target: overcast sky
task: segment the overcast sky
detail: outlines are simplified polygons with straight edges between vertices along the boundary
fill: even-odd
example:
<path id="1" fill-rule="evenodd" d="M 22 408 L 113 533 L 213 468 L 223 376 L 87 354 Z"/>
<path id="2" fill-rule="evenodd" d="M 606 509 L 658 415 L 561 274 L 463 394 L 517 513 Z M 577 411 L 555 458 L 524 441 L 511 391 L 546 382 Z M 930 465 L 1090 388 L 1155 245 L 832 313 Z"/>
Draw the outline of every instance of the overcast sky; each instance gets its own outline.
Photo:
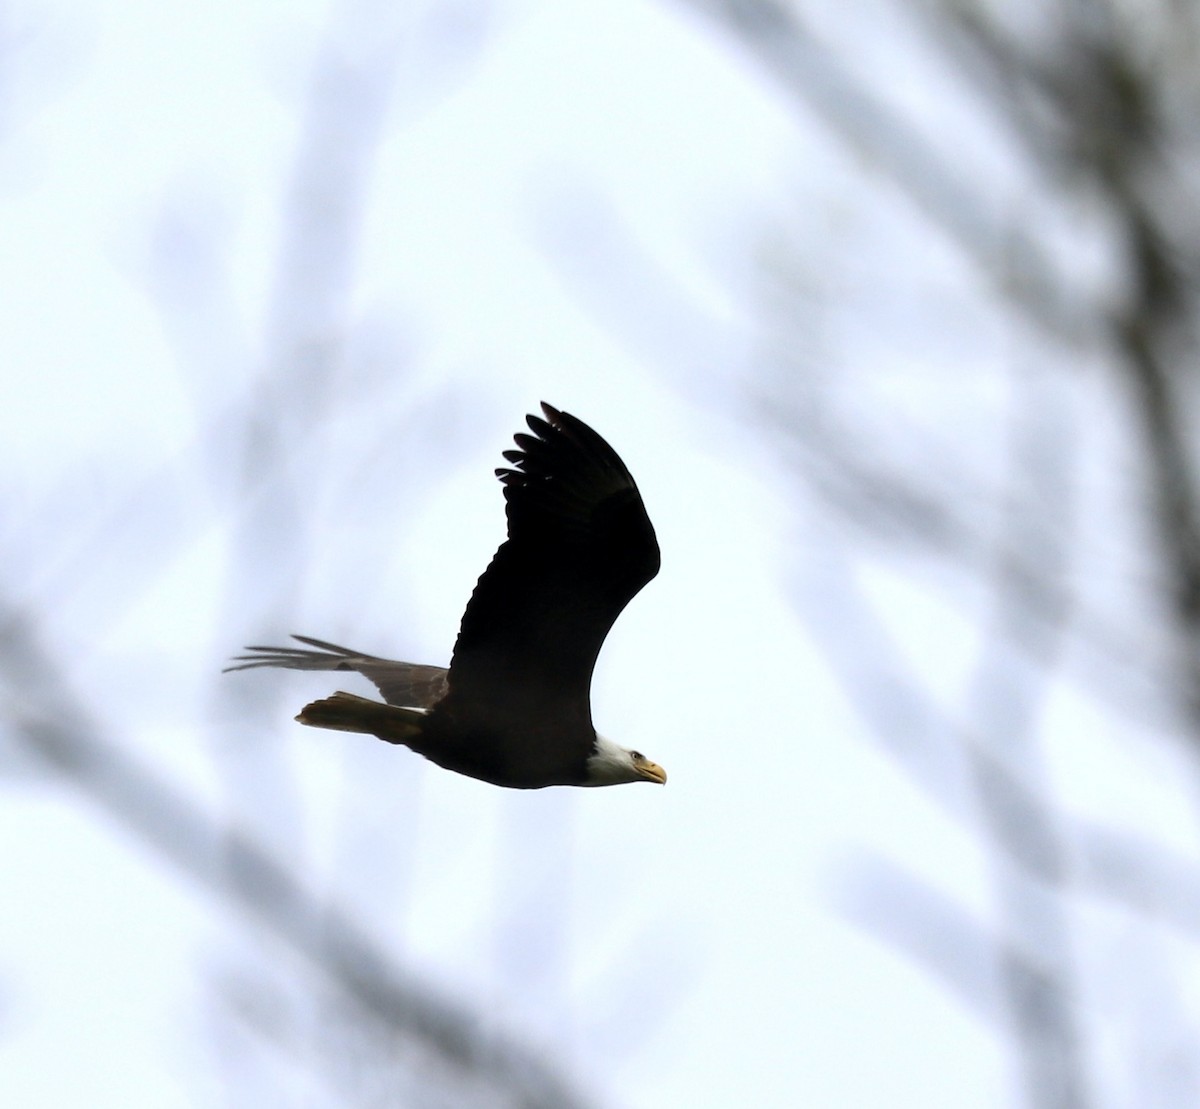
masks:
<path id="1" fill-rule="evenodd" d="M 915 572 L 908 553 L 860 549 L 795 478 L 772 430 L 772 375 L 800 371 L 831 411 L 878 397 L 866 429 L 885 441 L 900 425 L 936 431 L 937 466 L 992 480 L 1014 362 L 1039 357 L 963 261 L 814 120 L 786 108 L 779 91 L 688 7 L 632 1 L 386 4 L 59 2 L 9 5 L 0 122 L 2 585 L 110 733 L 194 803 L 278 849 L 311 889 L 347 908 L 397 961 L 541 1051 L 602 1106 L 1001 1106 L 1015 1098 L 1007 1051 L 986 999 L 973 1009 L 858 923 L 866 860 L 887 857 L 985 924 L 990 910 L 987 860 L 965 826 L 931 803 L 875 744 L 836 676 L 815 621 L 852 636 L 851 617 L 822 607 L 851 578 L 937 702 L 965 686 L 985 604 L 963 581 Z M 663 546 L 663 571 L 617 622 L 593 686 L 597 727 L 666 767 L 668 787 L 508 794 L 445 773 L 364 737 L 309 732 L 290 719 L 330 678 L 263 671 L 217 677 L 226 655 L 297 631 L 412 661 L 444 663 L 472 585 L 504 535 L 499 454 L 542 398 L 592 423 L 635 474 Z M 7 1105 L 107 1107 L 339 1103 L 299 1051 L 235 1030 L 218 983 L 259 972 L 274 947 L 105 811 L 49 771 L 6 750 L 0 822 L 0 1095 Z M 1169 747 L 1120 745 L 1137 732 L 1066 676 L 1044 690 L 1071 803 L 1081 810 L 1126 798 L 1130 817 L 1170 843 L 1191 844 L 1191 824 Z M 910 108 L 961 117 L 897 27 L 862 15 L 827 29 L 856 67 L 894 66 Z M 1071 410 L 1084 485 L 1092 451 L 1117 450 L 1099 398 L 1046 387 L 1046 411 Z M 795 345 L 769 350 L 758 313 L 791 294 Z M 1140 994 L 1117 983 L 1097 1019 L 1105 1031 L 1125 1026 Z M 227 430 L 257 411 L 266 476 Z M 320 80 L 342 69 L 380 75 L 340 97 Z M 1118 1106 L 1132 1065 L 1118 1054 L 1103 1066 Z M 989 158 L 988 124 L 976 120 L 960 142 Z M 1096 940 L 1119 963 L 1121 924 Z M 910 728 L 926 738 L 946 722 L 915 715 Z M 1195 974 L 1182 954 L 1162 974 Z"/>

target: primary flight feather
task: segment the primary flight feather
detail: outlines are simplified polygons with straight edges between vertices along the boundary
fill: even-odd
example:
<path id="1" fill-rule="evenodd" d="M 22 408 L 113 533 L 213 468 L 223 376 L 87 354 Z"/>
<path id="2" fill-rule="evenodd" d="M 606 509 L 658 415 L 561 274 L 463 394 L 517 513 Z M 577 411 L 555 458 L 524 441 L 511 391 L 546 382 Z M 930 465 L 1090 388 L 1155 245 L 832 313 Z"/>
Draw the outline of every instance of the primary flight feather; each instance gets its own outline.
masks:
<path id="1" fill-rule="evenodd" d="M 268 666 L 302 670 L 357 671 L 376 684 L 386 703 L 341 692 L 307 705 L 295 719 L 310 726 L 365 733 L 409 748 L 443 767 L 502 787 L 531 788 L 559 785 L 596 786 L 638 781 L 665 783 L 666 773 L 648 758 L 596 734 L 591 718 L 590 685 L 597 654 L 621 610 L 659 570 L 661 553 L 635 481 L 615 451 L 584 422 L 543 402 L 544 418 L 526 417 L 531 434 L 516 434 L 517 449 L 503 452 L 510 466 L 495 470 L 504 487 L 509 534 L 479 580 L 464 613 L 449 669 L 383 659 L 303 636 L 293 636 L 306 648 L 250 646 L 229 671 Z"/>

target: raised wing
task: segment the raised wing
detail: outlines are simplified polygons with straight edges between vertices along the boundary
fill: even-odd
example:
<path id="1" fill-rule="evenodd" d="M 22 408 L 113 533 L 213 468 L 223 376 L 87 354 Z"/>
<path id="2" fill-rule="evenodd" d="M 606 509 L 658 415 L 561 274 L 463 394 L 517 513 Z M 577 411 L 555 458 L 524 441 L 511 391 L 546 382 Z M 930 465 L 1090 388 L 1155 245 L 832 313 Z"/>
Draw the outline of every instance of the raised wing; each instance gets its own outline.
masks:
<path id="1" fill-rule="evenodd" d="M 504 452 L 512 467 L 497 469 L 507 503 L 508 536 L 479 580 L 463 617 L 450 668 L 447 707 L 494 714 L 500 709 L 510 720 L 545 721 L 553 716 L 574 727 L 590 727 L 589 684 L 598 652 L 614 621 L 633 596 L 658 572 L 661 552 L 634 479 L 615 451 L 592 429 L 572 416 L 543 403 L 546 419 L 526 417 L 532 433 L 514 436 L 519 449 Z"/>
<path id="2" fill-rule="evenodd" d="M 263 646 L 247 646 L 247 651 L 256 653 L 237 656 L 233 661 L 239 663 L 224 669 L 232 671 L 261 667 L 277 667 L 298 670 L 323 671 L 354 671 L 362 674 L 374 683 L 388 704 L 404 707 L 429 709 L 444 696 L 447 688 L 447 669 L 392 660 L 364 654 L 313 638 L 293 634 L 292 638 L 315 649 Z"/>

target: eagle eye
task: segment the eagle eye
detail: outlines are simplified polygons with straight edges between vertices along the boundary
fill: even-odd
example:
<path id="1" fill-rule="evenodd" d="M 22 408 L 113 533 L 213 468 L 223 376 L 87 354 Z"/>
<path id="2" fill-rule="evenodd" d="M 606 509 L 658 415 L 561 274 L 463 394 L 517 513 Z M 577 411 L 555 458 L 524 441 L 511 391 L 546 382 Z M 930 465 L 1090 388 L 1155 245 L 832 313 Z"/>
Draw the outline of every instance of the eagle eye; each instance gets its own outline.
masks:
<path id="1" fill-rule="evenodd" d="M 631 751 L 631 757 L 634 762 L 639 762 L 644 760 L 644 757 L 640 752 L 636 751 Z"/>

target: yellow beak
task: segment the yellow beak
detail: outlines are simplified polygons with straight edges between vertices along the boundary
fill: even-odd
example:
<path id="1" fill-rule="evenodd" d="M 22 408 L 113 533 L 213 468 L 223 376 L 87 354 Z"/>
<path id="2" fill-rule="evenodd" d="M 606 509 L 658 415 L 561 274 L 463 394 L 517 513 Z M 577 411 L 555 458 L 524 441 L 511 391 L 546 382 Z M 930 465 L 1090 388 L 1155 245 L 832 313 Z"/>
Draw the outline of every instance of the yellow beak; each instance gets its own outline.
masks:
<path id="1" fill-rule="evenodd" d="M 658 784 L 665 785 L 667 781 L 667 775 L 664 769 L 655 763 L 647 761 L 639 767 L 639 771 L 646 780 L 654 782 Z"/>

